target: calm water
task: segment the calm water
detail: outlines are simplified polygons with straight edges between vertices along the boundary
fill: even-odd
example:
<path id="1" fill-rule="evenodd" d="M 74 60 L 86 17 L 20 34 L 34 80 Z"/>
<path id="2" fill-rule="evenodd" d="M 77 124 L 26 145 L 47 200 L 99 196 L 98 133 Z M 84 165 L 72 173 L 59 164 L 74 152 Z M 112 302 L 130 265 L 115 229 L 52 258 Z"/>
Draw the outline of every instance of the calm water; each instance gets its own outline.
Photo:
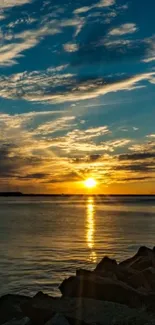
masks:
<path id="1" fill-rule="evenodd" d="M 59 295 L 58 286 L 63 279 L 69 275 L 73 275 L 76 269 L 82 267 L 91 269 L 105 254 L 121 260 L 135 253 L 136 249 L 141 245 L 147 245 L 151 247 L 155 245 L 155 198 L 117 198 L 111 197 L 107 198 L 81 197 L 32 198 L 27 197 L 23 198 L 0 198 L 0 295 L 12 292 L 27 294 L 35 294 L 39 289 L 53 295 Z"/>

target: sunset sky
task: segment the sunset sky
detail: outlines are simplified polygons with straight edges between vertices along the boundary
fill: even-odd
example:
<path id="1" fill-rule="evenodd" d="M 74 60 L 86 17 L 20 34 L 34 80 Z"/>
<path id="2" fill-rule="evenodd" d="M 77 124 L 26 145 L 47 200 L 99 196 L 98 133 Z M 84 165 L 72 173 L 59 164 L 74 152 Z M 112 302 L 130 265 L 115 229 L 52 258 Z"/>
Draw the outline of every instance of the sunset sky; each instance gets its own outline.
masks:
<path id="1" fill-rule="evenodd" d="M 151 194 L 155 193 L 155 25 L 154 21 L 155 5 L 155 0 L 69 0 L 0 0 L 0 177 L 1 191 L 22 191 L 26 193 L 88 193 L 83 182 L 88 178 L 94 178 L 97 182 L 97 186 L 90 193 L 121 194 Z"/>

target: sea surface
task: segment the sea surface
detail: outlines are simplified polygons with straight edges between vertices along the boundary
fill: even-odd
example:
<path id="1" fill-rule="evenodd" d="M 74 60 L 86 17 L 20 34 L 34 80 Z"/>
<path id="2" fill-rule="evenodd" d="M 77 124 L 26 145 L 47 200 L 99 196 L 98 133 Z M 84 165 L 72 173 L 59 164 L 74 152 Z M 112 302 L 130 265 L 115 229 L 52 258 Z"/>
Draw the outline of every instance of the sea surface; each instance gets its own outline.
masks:
<path id="1" fill-rule="evenodd" d="M 34 295 L 40 290 L 55 296 L 60 295 L 58 287 L 63 279 L 74 274 L 76 269 L 81 268 L 93 269 L 98 261 L 105 255 L 115 258 L 120 261 L 134 254 L 140 245 L 146 245 L 152 248 L 155 244 L 155 197 L 101 197 L 73 196 L 67 197 L 60 196 L 56 197 L 20 197 L 0 198 L 0 295 L 11 293 L 16 293 Z"/>

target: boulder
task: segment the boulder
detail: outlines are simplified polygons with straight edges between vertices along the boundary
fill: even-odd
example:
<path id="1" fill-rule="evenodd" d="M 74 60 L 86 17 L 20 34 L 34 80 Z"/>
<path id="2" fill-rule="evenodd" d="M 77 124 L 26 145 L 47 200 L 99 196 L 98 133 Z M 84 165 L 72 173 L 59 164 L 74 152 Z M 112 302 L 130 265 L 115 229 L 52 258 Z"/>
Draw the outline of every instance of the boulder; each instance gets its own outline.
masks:
<path id="1" fill-rule="evenodd" d="M 41 292 L 39 292 L 29 301 L 25 303 L 21 304 L 21 308 L 24 315 L 30 318 L 31 322 L 34 324 L 38 325 L 42 325 L 44 324 L 53 317 L 54 313 L 51 307 L 52 303 L 54 298 L 51 297 Z"/>
<path id="2" fill-rule="evenodd" d="M 59 288 L 64 298 L 65 296 L 76 297 L 85 297 L 95 299 L 97 300 L 110 301 L 126 305 L 131 307 L 135 307 L 135 308 L 139 307 L 147 301 L 147 295 L 139 292 L 131 287 L 120 281 L 115 281 L 111 279 L 97 276 L 95 278 L 94 276 L 90 277 L 79 276 L 77 277 L 72 277 L 62 282 Z"/>
<path id="3" fill-rule="evenodd" d="M 132 257 L 120 263 L 119 265 L 128 268 L 134 268 L 132 269 L 142 270 L 146 268 L 151 266 L 155 267 L 155 252 L 149 248 L 143 246 L 141 247 L 140 247 L 137 253 Z"/>
<path id="4" fill-rule="evenodd" d="M 149 268 L 148 268 L 144 270 L 142 271 L 144 272 L 142 272 L 144 276 L 149 284 L 151 290 L 154 291 L 155 291 L 155 269 L 151 267 Z"/>
<path id="5" fill-rule="evenodd" d="M 18 319 L 22 319 L 24 316 L 24 315 L 20 307 L 21 304 L 29 301 L 32 299 L 29 297 L 20 295 L 16 295 L 8 294 L 9 295 L 2 296 L 0 299 L 0 324 L 2 324 L 14 318 Z"/>
<path id="6" fill-rule="evenodd" d="M 45 324 L 48 325 L 70 325 L 67 319 L 61 314 L 58 313 L 54 315 L 52 319 L 51 319 Z"/>
<path id="7" fill-rule="evenodd" d="M 116 260 L 112 259 L 108 258 L 110 257 L 105 256 L 99 263 L 96 267 L 94 271 L 97 272 L 101 273 L 100 272 L 112 271 L 116 269 L 117 268 L 117 264 Z"/>
<path id="8" fill-rule="evenodd" d="M 107 302 L 96 300 L 84 298 L 65 298 L 61 299 L 58 299 L 55 308 L 56 314 L 58 314 L 58 320 L 60 314 L 62 320 L 61 324 L 66 324 L 66 319 L 70 325 L 84 325 L 88 324 L 109 325 L 116 324 L 122 325 L 126 324 L 143 325 L 152 320 L 149 314 L 143 309 L 132 309 L 124 305 L 116 304 L 118 303 Z M 68 309 L 61 312 L 57 310 L 62 310 L 62 305 L 66 305 Z M 47 324 L 45 325 L 50 325 L 52 318 Z M 64 318 L 62 318 L 63 314 Z"/>
<path id="9" fill-rule="evenodd" d="M 143 272 L 139 272 L 126 279 L 126 283 L 132 287 L 132 288 L 142 290 L 147 292 L 151 291 L 151 286 L 144 273 Z"/>
<path id="10" fill-rule="evenodd" d="M 82 269 L 77 269 L 76 272 L 76 276 L 91 276 L 93 272 L 88 270 Z"/>

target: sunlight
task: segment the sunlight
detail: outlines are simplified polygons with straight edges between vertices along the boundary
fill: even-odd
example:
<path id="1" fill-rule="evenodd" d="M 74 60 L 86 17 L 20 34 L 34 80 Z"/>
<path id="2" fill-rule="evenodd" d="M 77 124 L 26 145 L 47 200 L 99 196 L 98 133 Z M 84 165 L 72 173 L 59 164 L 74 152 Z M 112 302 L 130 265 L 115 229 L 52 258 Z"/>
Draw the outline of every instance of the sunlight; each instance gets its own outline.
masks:
<path id="1" fill-rule="evenodd" d="M 95 179 L 93 178 L 89 178 L 84 181 L 84 185 L 88 188 L 92 188 L 96 187 L 97 183 Z"/>
<path id="2" fill-rule="evenodd" d="M 90 255 L 88 259 L 95 263 L 97 258 L 96 255 L 97 254 L 93 251 L 94 243 L 94 211 L 94 199 L 92 198 L 88 198 L 87 205 L 87 235 L 86 233 L 87 239 L 87 244 L 89 248 L 89 249 L 91 249 Z"/>

